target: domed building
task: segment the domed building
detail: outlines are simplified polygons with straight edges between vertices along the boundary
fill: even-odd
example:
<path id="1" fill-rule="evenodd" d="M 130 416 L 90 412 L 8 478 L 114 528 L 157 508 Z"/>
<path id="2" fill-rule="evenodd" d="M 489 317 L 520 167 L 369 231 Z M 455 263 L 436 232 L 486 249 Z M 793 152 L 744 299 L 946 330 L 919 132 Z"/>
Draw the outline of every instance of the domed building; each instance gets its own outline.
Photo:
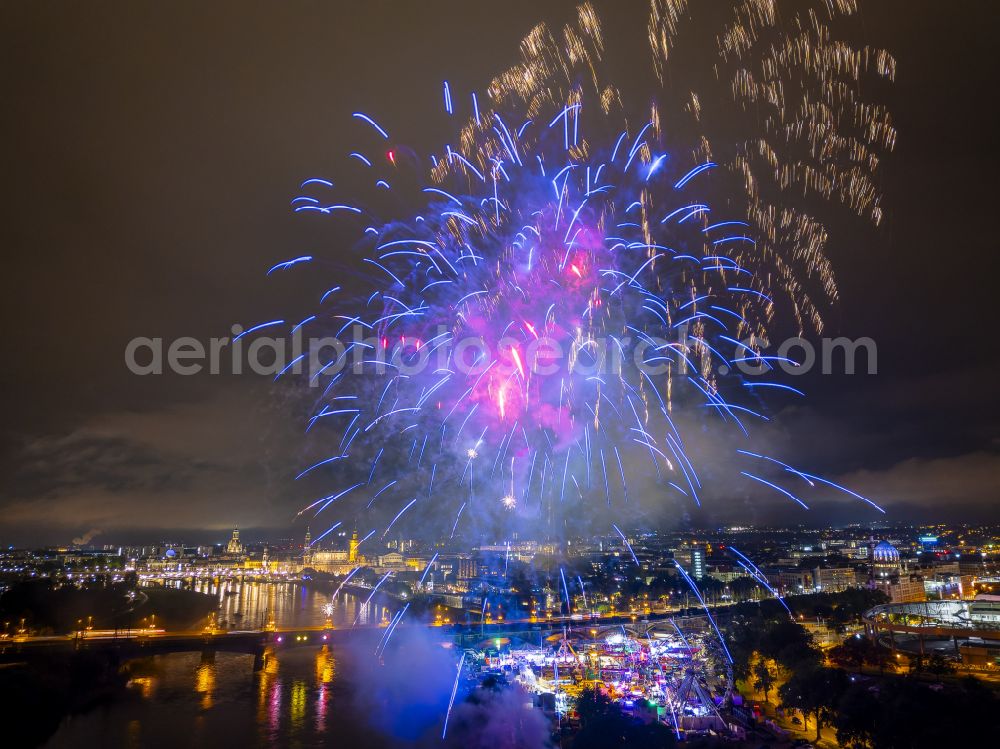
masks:
<path id="1" fill-rule="evenodd" d="M 887 541 L 882 541 L 875 546 L 872 552 L 873 570 L 874 577 L 878 579 L 885 579 L 899 575 L 901 569 L 900 560 L 900 553 L 894 546 Z"/>

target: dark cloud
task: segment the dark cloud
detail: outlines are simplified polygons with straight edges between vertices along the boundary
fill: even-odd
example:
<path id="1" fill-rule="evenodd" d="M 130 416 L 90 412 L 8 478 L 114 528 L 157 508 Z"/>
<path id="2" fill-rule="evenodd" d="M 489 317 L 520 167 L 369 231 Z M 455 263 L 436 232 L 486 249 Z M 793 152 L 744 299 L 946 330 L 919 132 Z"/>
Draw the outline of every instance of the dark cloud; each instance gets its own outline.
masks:
<path id="1" fill-rule="evenodd" d="M 43 437 L 30 441 L 17 459 L 18 466 L 9 487 L 13 495 L 25 494 L 43 499 L 75 492 L 96 490 L 111 493 L 151 493 L 188 490 L 192 486 L 194 475 L 208 468 L 204 463 L 168 456 L 152 445 L 141 444 L 128 437 L 93 433 L 85 430 L 79 430 L 63 437 Z"/>
<path id="2" fill-rule="evenodd" d="M 0 533 L 4 541 L 24 530 L 37 540 L 67 542 L 69 537 L 98 526 L 108 536 L 121 529 L 148 532 L 161 528 L 218 531 L 237 525 L 276 528 L 289 528 L 298 498 L 289 496 L 293 485 L 283 465 L 294 456 L 294 449 L 275 458 L 274 446 L 290 443 L 285 422 L 273 423 L 254 396 L 253 388 L 232 388 L 217 394 L 215 398 L 141 412 L 109 412 L 95 417 L 68 434 L 29 438 L 5 462 L 6 479 L 1 496 Z"/>
<path id="3" fill-rule="evenodd" d="M 962 455 L 937 458 L 909 458 L 882 470 L 860 469 L 839 478 L 860 491 L 880 498 L 888 508 L 904 512 L 920 507 L 923 518 L 935 514 L 952 514 L 957 509 L 963 512 L 974 511 L 978 518 L 994 514 L 1000 499 L 1000 451 L 987 452 L 982 451 Z"/>

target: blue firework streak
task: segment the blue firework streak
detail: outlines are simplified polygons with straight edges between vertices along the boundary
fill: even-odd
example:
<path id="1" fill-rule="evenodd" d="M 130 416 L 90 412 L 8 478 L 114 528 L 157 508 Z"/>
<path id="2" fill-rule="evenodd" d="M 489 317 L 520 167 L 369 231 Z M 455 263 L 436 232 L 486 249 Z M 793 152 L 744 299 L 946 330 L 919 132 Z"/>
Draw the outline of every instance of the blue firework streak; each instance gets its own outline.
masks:
<path id="1" fill-rule="evenodd" d="M 640 454 L 652 476 L 674 476 L 697 503 L 701 481 L 670 415 L 675 380 L 689 385 L 725 422 L 745 431 L 746 407 L 732 405 L 720 394 L 714 368 L 733 365 L 720 351 L 719 334 L 742 336 L 748 315 L 757 316 L 771 303 L 767 293 L 748 287 L 754 276 L 719 249 L 730 242 L 752 243 L 740 221 L 713 222 L 705 196 L 711 162 L 674 168 L 646 125 L 634 136 L 622 131 L 601 151 L 581 147 L 581 103 L 562 107 L 553 117 L 510 126 L 499 112 L 480 113 L 477 147 L 467 155 L 449 147 L 432 172 L 439 178 L 421 191 L 427 200 L 417 215 L 365 228 L 372 254 L 362 259 L 377 270 L 372 286 L 340 310 L 322 312 L 340 335 L 351 329 L 363 333 L 319 368 L 332 381 L 308 422 L 339 434 L 343 450 L 301 470 L 299 477 L 330 464 L 350 482 L 304 508 L 318 514 L 356 491 L 375 504 L 397 508 L 382 535 L 421 505 L 440 513 L 442 497 L 455 501 L 448 518 L 467 502 L 475 518 L 499 509 L 559 525 L 562 505 L 575 506 L 596 492 L 608 506 L 628 496 L 622 450 Z M 304 194 L 295 200 L 297 210 L 330 211 L 349 206 Z M 358 112 L 357 117 L 386 140 L 389 132 L 373 118 Z M 385 168 L 391 172 L 397 159 L 390 148 Z M 340 371 L 349 360 L 355 364 L 351 374 Z M 312 179 L 305 186 L 330 186 Z"/>
<path id="2" fill-rule="evenodd" d="M 599 82 L 600 31 L 590 6 L 584 6 L 564 50 L 555 49 L 542 26 L 524 40 L 525 62 L 495 80 L 484 98 L 443 84 L 443 110 L 461 123 L 452 145 L 423 160 L 394 140 L 391 128 L 369 113 L 354 112 L 360 142 L 344 158 L 363 173 L 378 194 L 399 195 L 388 212 L 348 199 L 324 176 L 306 179 L 292 209 L 345 222 L 356 229 L 363 255 L 352 270 L 361 284 L 330 278 L 313 312 L 296 323 L 274 320 L 250 327 L 244 335 L 288 325 L 293 334 L 336 336 L 345 343 L 308 351 L 284 366 L 278 377 L 300 370 L 308 356 L 313 407 L 304 423 L 317 450 L 315 461 L 296 468 L 296 481 L 318 489 L 299 514 L 370 524 L 369 538 L 419 527 L 429 535 L 502 534 L 522 525 L 556 536 L 600 526 L 605 532 L 661 502 L 667 492 L 698 506 L 706 492 L 702 477 L 733 465 L 733 475 L 807 510 L 796 482 L 832 488 L 881 508 L 850 490 L 751 449 L 713 457 L 707 472 L 685 441 L 679 412 L 747 441 L 764 415 L 761 397 L 787 398 L 802 392 L 784 383 L 726 375 L 747 362 L 768 371 L 779 358 L 765 354 L 759 342 L 787 306 L 801 318 L 797 284 L 787 262 L 776 267 L 775 233 L 758 201 L 731 216 L 713 206 L 738 204 L 741 192 L 726 175 L 744 174 L 745 161 L 719 166 L 702 149 L 669 148 L 655 108 L 649 121 L 627 128 L 616 90 Z M 270 264 L 268 275 L 299 274 L 330 261 L 316 252 Z M 805 275 L 827 272 L 808 226 Z M 656 491 L 628 492 L 638 478 Z M 578 68 L 587 75 L 556 74 Z"/>
<path id="3" fill-rule="evenodd" d="M 307 360 L 310 409 L 304 420 L 316 459 L 295 468 L 296 481 L 315 490 L 299 513 L 330 523 L 317 542 L 349 520 L 370 528 L 360 543 L 418 529 L 426 536 L 507 535 L 520 528 L 558 538 L 591 530 L 617 533 L 635 565 L 640 561 L 621 526 L 662 504 L 667 494 L 700 507 L 709 477 L 725 470 L 803 512 L 809 508 L 799 495 L 823 485 L 883 511 L 867 497 L 761 452 L 751 440 L 758 422 L 767 420 L 762 399 L 802 396 L 800 389 L 767 378 L 748 381 L 731 373 L 749 363 L 765 373 L 793 361 L 765 352 L 762 343 L 778 321 L 823 328 L 818 305 L 806 287 L 811 280 L 828 300 L 837 293 L 825 253 L 826 228 L 796 203 L 789 191 L 843 205 L 878 224 L 881 214 L 874 177 L 878 149 L 891 149 L 896 135 L 888 111 L 849 94 L 865 71 L 891 80 L 895 63 L 885 51 L 859 51 L 835 39 L 817 17 L 793 9 L 787 33 L 772 8 L 739 2 L 718 41 L 720 63 L 738 109 L 767 110 L 760 124 L 727 152 L 694 91 L 680 108 L 704 126 L 696 144 L 669 146 L 656 105 L 645 122 L 629 126 L 617 89 L 601 80 L 601 29 L 592 7 L 583 4 L 559 41 L 541 24 L 522 42 L 522 62 L 497 77 L 482 98 L 443 82 L 443 110 L 459 126 L 451 144 L 425 160 L 394 140 L 391 128 L 369 113 L 354 112 L 360 143 L 344 156 L 382 199 L 352 201 L 325 177 L 306 178 L 292 210 L 348 222 L 364 255 L 349 271 L 360 283 L 331 276 L 311 313 L 294 322 L 276 319 L 250 326 L 240 337 L 289 327 L 291 335 L 332 336 L 284 365 L 275 378 L 300 373 Z M 649 30 L 655 67 L 660 79 L 687 8 L 687 0 L 652 0 Z M 729 452 L 720 437 L 711 457 L 691 449 L 683 433 L 692 422 L 735 437 L 742 446 Z M 265 269 L 269 276 L 321 272 L 332 260 L 317 253 L 278 260 Z M 734 550 L 746 572 L 770 589 L 754 562 Z M 384 652 L 406 608 L 395 616 L 375 652 Z M 802 107 L 786 109 L 782 92 L 801 92 Z M 853 3 L 842 3 L 830 16 L 854 14 Z M 695 582 L 678 566 L 679 573 L 705 606 Z M 562 589 L 571 607 L 563 568 Z"/>
<path id="4" fill-rule="evenodd" d="M 552 116 L 525 120 L 493 110 L 476 112 L 474 148 L 463 154 L 449 146 L 440 160 L 433 158 L 417 213 L 363 226 L 367 286 L 331 305 L 324 291 L 318 310 L 291 328 L 334 332 L 347 343 L 315 359 L 309 382 L 322 388 L 305 428 L 336 449 L 297 471 L 296 479 L 333 476 L 341 485 L 307 504 L 301 512 L 313 515 L 364 505 L 384 519 L 382 536 L 416 518 L 441 533 L 465 516 L 491 532 L 505 515 L 538 520 L 544 530 L 558 533 L 572 513 L 578 521 L 592 505 L 609 506 L 618 518 L 629 506 L 627 463 L 698 505 L 703 481 L 672 413 L 677 404 L 706 410 L 721 427 L 750 437 L 751 421 L 763 417 L 747 391 L 781 383 L 725 381 L 717 374 L 746 359 L 765 365 L 768 357 L 745 338 L 766 323 L 775 302 L 760 273 L 733 258 L 730 248 L 755 245 L 746 222 L 712 215 L 712 162 L 676 164 L 650 124 L 614 135 L 603 150 L 583 142 L 581 101 L 558 108 Z M 372 211 L 327 198 L 333 183 L 313 178 L 302 183 L 309 193 L 294 198 L 295 211 L 342 212 L 372 221 Z M 390 147 L 375 177 L 379 185 L 396 169 L 397 155 Z M 273 265 L 267 272 L 291 272 L 314 259 L 306 255 Z M 805 506 L 792 492 L 744 470 L 741 474 Z M 741 449 L 743 455 L 770 462 L 812 484 L 808 475 L 766 456 Z M 355 117 L 376 135 L 388 141 L 388 131 L 373 118 L 358 112 Z M 283 324 L 275 320 L 250 330 Z"/>

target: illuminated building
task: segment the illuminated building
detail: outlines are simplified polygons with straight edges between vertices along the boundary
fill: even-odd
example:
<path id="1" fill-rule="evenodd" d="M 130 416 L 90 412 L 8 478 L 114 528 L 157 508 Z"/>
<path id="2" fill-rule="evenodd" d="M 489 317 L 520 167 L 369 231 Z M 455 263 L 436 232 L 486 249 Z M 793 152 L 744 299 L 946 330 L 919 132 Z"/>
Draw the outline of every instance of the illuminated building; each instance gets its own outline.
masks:
<path id="1" fill-rule="evenodd" d="M 686 570 L 691 577 L 696 580 L 704 578 L 705 572 L 705 548 L 701 545 L 694 545 L 689 547 L 684 547 L 675 552 L 674 557 Z"/>
<path id="2" fill-rule="evenodd" d="M 856 577 L 853 568 L 816 568 L 813 572 L 813 581 L 815 590 L 823 592 L 840 592 L 855 586 L 856 582 Z"/>
<path id="3" fill-rule="evenodd" d="M 378 557 L 378 565 L 380 568 L 391 569 L 401 569 L 407 566 L 403 555 L 397 551 L 391 551 Z"/>
<path id="4" fill-rule="evenodd" d="M 699 547 L 691 550 L 691 575 L 695 580 L 699 580 L 704 577 L 705 569 L 705 550 Z"/>
<path id="5" fill-rule="evenodd" d="M 227 545 L 226 550 L 226 554 L 237 556 L 244 554 L 244 548 L 241 542 L 238 527 L 233 529 L 232 536 Z"/>
<path id="6" fill-rule="evenodd" d="M 923 578 L 915 575 L 905 577 L 879 580 L 875 583 L 876 587 L 888 595 L 892 603 L 907 603 L 922 602 L 927 600 L 926 590 Z"/>
<path id="7" fill-rule="evenodd" d="M 366 558 L 358 552 L 360 544 L 356 529 L 349 540 L 348 549 L 330 550 L 310 550 L 308 563 L 303 556 L 303 565 L 320 572 L 332 574 L 344 574 L 351 571 L 354 567 L 368 563 Z"/>
<path id="8" fill-rule="evenodd" d="M 872 561 L 873 575 L 876 579 L 883 580 L 899 575 L 901 569 L 900 562 L 900 555 L 897 549 L 887 541 L 882 541 L 874 547 L 872 554 Z"/>
<path id="9" fill-rule="evenodd" d="M 457 577 L 460 579 L 470 579 L 478 577 L 480 573 L 478 560 L 467 558 L 460 558 L 458 561 L 458 568 Z"/>
<path id="10" fill-rule="evenodd" d="M 813 574 L 810 570 L 794 569 L 767 570 L 766 575 L 769 583 L 783 593 L 803 593 L 812 590 L 814 586 Z"/>

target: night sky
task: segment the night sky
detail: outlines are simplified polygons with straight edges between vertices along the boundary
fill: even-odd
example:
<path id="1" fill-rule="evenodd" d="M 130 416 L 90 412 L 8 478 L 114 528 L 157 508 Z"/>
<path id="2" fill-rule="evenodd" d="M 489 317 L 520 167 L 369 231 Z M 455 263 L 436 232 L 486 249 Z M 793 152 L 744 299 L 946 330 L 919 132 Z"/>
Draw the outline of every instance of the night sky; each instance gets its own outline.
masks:
<path id="1" fill-rule="evenodd" d="M 333 249 L 344 241 L 329 222 L 292 214 L 288 202 L 304 177 L 334 173 L 352 144 L 351 111 L 373 111 L 420 154 L 437 149 L 447 136 L 424 115 L 441 109 L 441 80 L 462 91 L 483 90 L 493 74 L 516 61 L 518 42 L 538 20 L 557 26 L 572 16 L 574 2 L 285 3 L 4 3 L 0 11 L 2 202 L 4 365 L 0 370 L 0 544 L 64 543 L 93 529 L 95 541 L 158 538 L 216 539 L 235 524 L 273 536 L 301 534 L 291 520 L 302 501 L 290 479 L 297 471 L 301 429 L 266 376 L 134 376 L 124 367 L 124 346 L 134 336 L 226 336 L 232 324 L 259 321 L 297 297 L 294 282 L 268 283 L 263 272 L 280 259 Z M 897 1 L 862 3 L 864 41 L 890 50 L 898 58 L 897 82 L 888 96 L 900 138 L 882 173 L 886 221 L 878 230 L 848 219 L 832 225 L 829 247 L 842 295 L 827 317 L 829 335 L 869 336 L 878 343 L 878 375 L 803 377 L 809 400 L 780 402 L 769 440 L 791 461 L 823 473 L 886 504 L 890 520 L 1000 520 L 1000 450 L 995 343 L 998 193 L 995 12 L 989 4 Z M 594 2 L 604 24 L 610 69 L 626 94 L 650 95 L 645 2 Z M 679 522 L 790 521 L 784 505 L 750 496 L 713 498 L 706 513 L 673 518 Z M 841 500 L 795 522 L 870 522 L 877 517 Z"/>

